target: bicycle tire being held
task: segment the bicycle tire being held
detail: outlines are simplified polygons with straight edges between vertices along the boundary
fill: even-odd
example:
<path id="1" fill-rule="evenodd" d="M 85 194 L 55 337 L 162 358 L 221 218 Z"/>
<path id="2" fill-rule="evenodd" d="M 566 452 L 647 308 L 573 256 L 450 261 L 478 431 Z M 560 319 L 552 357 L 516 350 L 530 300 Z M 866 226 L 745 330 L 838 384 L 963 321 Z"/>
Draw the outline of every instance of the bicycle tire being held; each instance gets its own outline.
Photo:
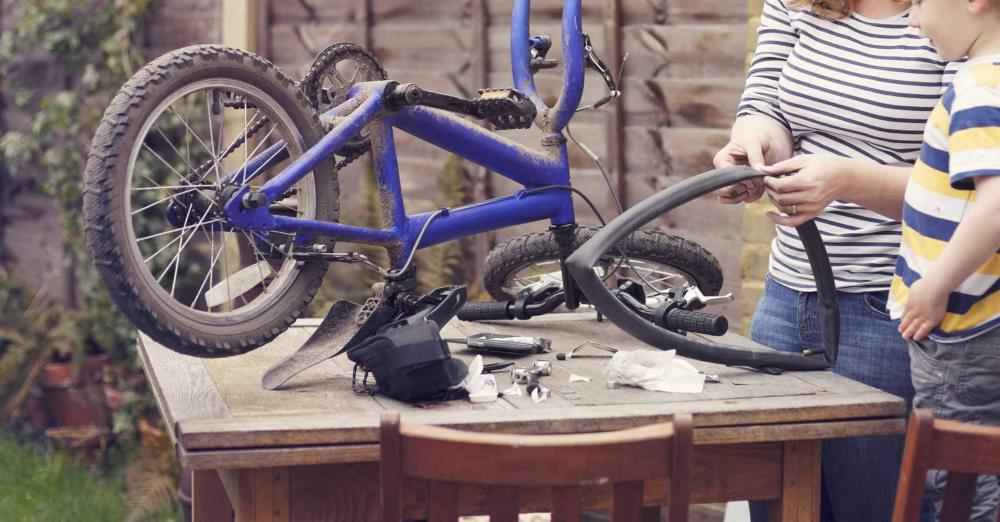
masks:
<path id="1" fill-rule="evenodd" d="M 607 287 L 594 269 L 604 252 L 641 227 L 662 215 L 696 198 L 721 188 L 763 175 L 748 167 L 731 167 L 707 172 L 691 177 L 648 198 L 609 223 L 567 259 L 568 269 L 576 283 L 592 304 L 621 329 L 640 340 L 660 349 L 675 349 L 679 355 L 703 361 L 762 369 L 823 370 L 831 368 L 836 364 L 839 341 L 839 308 L 832 271 L 823 243 L 815 224 L 812 220 L 796 228 L 803 242 L 816 281 L 820 312 L 823 348 L 800 354 L 781 352 L 769 349 L 747 348 L 706 341 L 682 335 L 656 325 L 627 306 Z"/>

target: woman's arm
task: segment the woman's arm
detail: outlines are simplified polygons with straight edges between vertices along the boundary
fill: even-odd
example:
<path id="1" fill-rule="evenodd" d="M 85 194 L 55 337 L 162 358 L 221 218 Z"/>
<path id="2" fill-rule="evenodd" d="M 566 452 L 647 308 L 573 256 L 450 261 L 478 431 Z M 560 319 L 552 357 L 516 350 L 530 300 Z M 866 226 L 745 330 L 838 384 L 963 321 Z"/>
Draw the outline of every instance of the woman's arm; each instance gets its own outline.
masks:
<path id="1" fill-rule="evenodd" d="M 748 165 L 759 170 L 765 166 L 791 157 L 793 149 L 792 137 L 788 125 L 778 107 L 778 82 L 785 63 L 798 38 L 791 25 L 788 11 L 782 0 L 765 0 L 758 33 L 758 41 L 729 141 L 714 157 L 714 165 L 719 168 L 737 165 Z M 747 181 L 742 184 L 722 189 L 716 193 L 722 203 L 737 203 L 759 199 L 764 191 L 760 181 Z"/>

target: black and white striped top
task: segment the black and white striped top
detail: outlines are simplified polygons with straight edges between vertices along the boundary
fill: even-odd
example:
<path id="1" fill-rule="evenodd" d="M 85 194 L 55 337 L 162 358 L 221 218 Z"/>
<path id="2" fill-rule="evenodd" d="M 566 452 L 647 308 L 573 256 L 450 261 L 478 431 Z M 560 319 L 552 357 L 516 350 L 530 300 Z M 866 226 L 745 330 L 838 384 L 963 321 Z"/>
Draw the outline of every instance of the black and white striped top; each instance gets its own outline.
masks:
<path id="1" fill-rule="evenodd" d="M 828 153 L 874 161 L 882 164 L 912 163 L 918 158 L 925 122 L 954 72 L 915 28 L 907 27 L 908 11 L 886 19 L 873 20 L 855 14 L 840 20 L 827 20 L 808 10 L 789 10 L 783 0 L 765 0 L 758 36 L 758 43 L 737 115 L 762 114 L 772 117 L 788 129 L 794 138 L 795 154 Z M 850 292 L 887 291 L 892 278 L 901 237 L 900 223 L 847 201 L 834 201 L 816 220 L 830 257 L 838 289 Z M 815 285 L 805 251 L 794 228 L 777 226 L 777 236 L 772 245 L 769 267 L 770 275 L 782 284 L 801 291 L 815 291 Z"/>

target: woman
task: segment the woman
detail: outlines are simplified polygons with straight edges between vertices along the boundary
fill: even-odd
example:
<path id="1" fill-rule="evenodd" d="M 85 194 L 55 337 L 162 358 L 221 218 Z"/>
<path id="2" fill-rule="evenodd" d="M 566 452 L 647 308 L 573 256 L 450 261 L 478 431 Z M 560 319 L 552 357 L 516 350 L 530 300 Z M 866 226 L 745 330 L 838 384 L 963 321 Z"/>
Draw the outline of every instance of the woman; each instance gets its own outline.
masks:
<path id="1" fill-rule="evenodd" d="M 731 204 L 754 201 L 766 193 L 781 211 L 768 213 L 778 226 L 772 245 L 765 291 L 752 320 L 751 338 L 778 350 L 797 351 L 821 346 L 814 279 L 794 226 L 815 219 L 828 251 L 836 280 L 842 325 L 837 373 L 909 400 L 913 397 L 907 349 L 884 307 L 901 236 L 899 222 L 908 168 L 918 157 L 924 124 L 952 74 L 928 42 L 907 25 L 910 4 L 891 0 L 765 0 L 755 55 L 729 143 L 715 157 L 716 167 L 746 164 L 774 175 L 718 191 L 720 201 Z M 890 520 L 902 449 L 902 437 L 839 439 L 823 444 L 824 521 L 875 522 Z M 762 506 L 753 505 L 754 520 L 763 520 Z"/>

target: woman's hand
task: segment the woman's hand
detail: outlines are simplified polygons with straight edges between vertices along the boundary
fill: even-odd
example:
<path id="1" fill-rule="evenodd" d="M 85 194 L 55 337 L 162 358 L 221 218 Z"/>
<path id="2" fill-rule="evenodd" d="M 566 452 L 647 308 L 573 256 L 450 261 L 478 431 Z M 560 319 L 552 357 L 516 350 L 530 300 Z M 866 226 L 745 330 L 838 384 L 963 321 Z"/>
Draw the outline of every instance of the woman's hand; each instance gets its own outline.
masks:
<path id="1" fill-rule="evenodd" d="M 777 224 L 794 227 L 802 224 L 816 217 L 833 201 L 839 197 L 850 175 L 850 159 L 830 154 L 803 154 L 764 168 L 764 172 L 770 175 L 763 180 L 765 191 L 771 200 L 785 215 L 769 211 L 768 216 Z"/>
<path id="2" fill-rule="evenodd" d="M 786 130 L 769 117 L 757 115 L 740 117 L 734 124 L 730 141 L 715 155 L 713 162 L 716 168 L 722 168 L 740 165 L 747 165 L 757 170 L 762 170 L 767 165 L 790 157 L 792 152 L 791 136 Z M 721 203 L 728 204 L 748 203 L 760 199 L 764 192 L 763 178 L 754 178 L 737 184 L 719 189 L 715 193 Z"/>
<path id="3" fill-rule="evenodd" d="M 942 321 L 946 312 L 949 290 L 940 286 L 931 274 L 927 277 L 918 280 L 910 287 L 904 308 L 900 326 L 898 330 L 904 339 L 922 340 Z"/>
<path id="4" fill-rule="evenodd" d="M 748 165 L 757 170 L 761 170 L 764 166 L 763 151 L 765 147 L 763 140 L 767 138 L 762 135 L 744 137 L 739 141 L 731 141 L 716 154 L 713 161 L 717 169 L 741 165 Z M 753 178 L 740 183 L 719 189 L 715 193 L 721 203 L 728 204 L 748 203 L 759 200 L 764 192 L 764 186 L 762 178 Z"/>

